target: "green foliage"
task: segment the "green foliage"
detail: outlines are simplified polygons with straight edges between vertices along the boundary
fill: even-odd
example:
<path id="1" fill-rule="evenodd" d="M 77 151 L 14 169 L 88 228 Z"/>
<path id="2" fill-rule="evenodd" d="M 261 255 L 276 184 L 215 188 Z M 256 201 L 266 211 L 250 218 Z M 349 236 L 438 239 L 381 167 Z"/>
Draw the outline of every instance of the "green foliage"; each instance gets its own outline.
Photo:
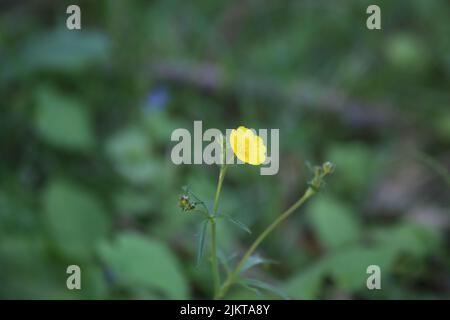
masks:
<path id="1" fill-rule="evenodd" d="M 94 65 L 96 63 L 104 62 L 108 54 L 107 41 L 102 33 L 91 31 L 75 32 L 65 29 L 59 29 L 41 34 L 36 34 L 24 44 L 21 55 L 19 58 L 23 69 L 32 71 L 43 70 L 54 70 L 71 72 Z"/>
<path id="2" fill-rule="evenodd" d="M 108 235 L 110 228 L 110 221 L 101 202 L 93 195 L 79 187 L 63 180 L 56 180 L 50 182 L 43 196 L 45 220 L 49 233 L 56 247 L 64 254 L 70 257 L 81 258 L 86 258 L 93 254 L 97 244 Z"/>
<path id="3" fill-rule="evenodd" d="M 320 297 L 321 290 L 325 275 L 326 275 L 326 265 L 323 263 L 318 263 L 311 266 L 306 269 L 302 270 L 287 281 L 285 285 L 285 290 L 287 294 L 291 297 L 295 299 L 316 299 Z"/>
<path id="4" fill-rule="evenodd" d="M 376 169 L 376 164 L 374 156 L 367 147 L 357 143 L 353 143 L 349 144 L 338 144 L 331 147 L 328 153 L 328 158 L 333 160 L 333 161 L 339 169 L 336 173 L 335 178 L 340 183 L 340 189 L 344 191 L 348 195 L 352 196 L 356 198 L 362 191 L 362 190 L 373 177 Z"/>
<path id="5" fill-rule="evenodd" d="M 256 266 L 267 264 L 270 264 L 277 263 L 273 260 L 264 258 L 258 255 L 251 255 L 247 260 L 240 271 L 242 273 L 249 269 L 250 269 Z"/>
<path id="6" fill-rule="evenodd" d="M 186 281 L 181 271 L 181 267 L 172 252 L 162 243 L 136 234 L 128 233 L 117 235 L 117 238 L 113 243 L 104 243 L 100 246 L 99 251 L 103 261 L 110 266 L 120 285 L 130 290 L 138 288 L 147 288 L 162 293 L 163 297 L 171 299 L 185 299 L 188 295 L 188 289 Z"/>
<path id="7" fill-rule="evenodd" d="M 241 279 L 239 283 L 250 289 L 255 290 L 259 295 L 259 290 L 263 290 L 266 291 L 271 294 L 284 299 L 287 300 L 289 299 L 287 295 L 281 290 L 267 283 L 260 280 L 255 279 L 245 278 L 246 279 Z"/>
<path id="8" fill-rule="evenodd" d="M 441 239 L 440 235 L 435 233 L 432 229 L 415 223 L 406 222 L 395 226 L 374 230 L 374 238 L 381 244 L 388 247 L 399 254 L 408 254 L 417 257 L 423 257 L 430 253 L 434 253 L 436 249 L 440 247 L 441 243 Z"/>
<path id="9" fill-rule="evenodd" d="M 341 247 L 358 240 L 361 236 L 361 228 L 359 223 L 356 218 L 352 208 L 330 197 L 323 196 L 312 203 L 308 210 L 308 217 L 315 234 L 318 238 L 320 242 L 326 249 L 331 250 Z"/>
<path id="10" fill-rule="evenodd" d="M 85 151 L 94 146 L 94 137 L 89 110 L 81 103 L 57 92 L 53 89 L 45 87 L 36 92 L 36 114 L 35 123 L 37 131 L 44 141 L 54 146 L 72 151 Z"/>
<path id="11" fill-rule="evenodd" d="M 139 185 L 147 184 L 151 179 L 158 175 L 159 168 L 150 160 L 151 153 L 149 136 L 144 131 L 139 128 L 127 128 L 113 136 L 107 143 L 107 152 L 114 164 L 116 169 L 124 178 L 128 179 L 131 183 Z"/>
<path id="12" fill-rule="evenodd" d="M 179 210 L 180 185 L 187 184 L 211 209 L 217 177 L 217 166 L 175 165 L 170 160 L 172 130 L 192 127 L 193 120 L 202 120 L 205 128 L 227 129 L 243 125 L 255 128 L 280 128 L 280 172 L 275 176 L 260 176 L 258 168 L 237 165 L 227 171 L 218 209 L 233 219 L 217 219 L 218 250 L 222 253 L 222 277 L 233 267 L 249 243 L 301 194 L 308 185 L 310 174 L 304 164 L 329 160 L 337 165 L 334 175 L 308 205 L 272 233 L 249 259 L 241 275 L 266 280 L 294 299 L 378 298 L 389 299 L 448 298 L 446 281 L 450 267 L 447 173 L 450 143 L 448 1 L 399 0 L 382 2 L 382 31 L 368 31 L 365 26 L 366 1 L 331 2 L 324 5 L 311 1 L 234 2 L 142 1 L 84 1 L 82 5 L 82 31 L 70 31 L 65 28 L 66 3 L 51 1 L 41 3 L 10 1 L 1 7 L 0 30 L 0 297 L 34 299 L 211 298 L 211 276 L 206 252 L 209 230 L 198 229 L 199 217 Z M 226 298 L 273 299 L 281 296 L 255 284 L 232 287 Z M 382 291 L 369 291 L 365 286 L 367 264 L 382 265 Z M 66 267 L 77 263 L 82 269 L 82 291 L 69 291 L 66 287 Z M 202 264 L 193 263 L 204 247 Z"/>
<path id="13" fill-rule="evenodd" d="M 357 245 L 341 251 L 326 258 L 323 263 L 325 264 L 332 278 L 335 282 L 337 286 L 343 290 L 350 292 L 366 289 L 366 281 L 368 276 L 366 272 L 367 267 L 371 265 L 378 265 L 383 271 L 383 277 L 385 282 L 391 271 L 395 257 L 394 252 L 388 248 L 381 247 L 377 248 L 369 248 Z"/>
<path id="14" fill-rule="evenodd" d="M 387 58 L 393 65 L 395 67 L 408 72 L 418 72 L 425 69 L 429 58 L 429 53 L 427 49 L 423 44 L 420 39 L 413 35 L 403 34 L 398 34 L 387 41 L 386 52 Z"/>

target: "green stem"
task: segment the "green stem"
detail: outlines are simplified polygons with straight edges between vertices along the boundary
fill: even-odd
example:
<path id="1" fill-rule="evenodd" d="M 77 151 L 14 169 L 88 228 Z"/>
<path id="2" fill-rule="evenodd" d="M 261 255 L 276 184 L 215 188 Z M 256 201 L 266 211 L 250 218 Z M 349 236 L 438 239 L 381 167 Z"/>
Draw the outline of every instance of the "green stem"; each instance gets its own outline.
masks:
<path id="1" fill-rule="evenodd" d="M 216 228 L 216 224 L 214 219 L 213 217 L 210 221 L 211 225 L 211 259 L 212 267 L 213 279 L 214 291 L 214 295 L 217 295 L 220 287 L 220 277 L 218 268 L 217 257 L 217 253 Z"/>
<path id="2" fill-rule="evenodd" d="M 227 167 L 227 165 L 223 164 L 220 170 L 218 183 L 215 196 L 214 201 L 213 213 L 209 220 L 211 225 L 211 262 L 213 278 L 214 292 L 214 296 L 218 295 L 220 287 L 220 277 L 217 260 L 217 243 L 216 228 L 216 224 L 215 220 L 218 210 L 219 198 Z"/>
<path id="3" fill-rule="evenodd" d="M 316 190 L 310 187 L 309 187 L 300 199 L 295 203 L 288 209 L 283 213 L 262 232 L 249 248 L 243 256 L 237 265 L 233 272 L 230 273 L 226 280 L 221 288 L 215 296 L 216 299 L 220 299 L 224 297 L 230 287 L 234 282 L 237 276 L 247 260 L 260 244 L 273 230 L 293 213 L 297 209 L 302 205 L 311 197 L 316 193 Z"/>
<path id="4" fill-rule="evenodd" d="M 214 201 L 213 216 L 216 216 L 218 209 L 220 192 L 221 192 L 222 185 L 225 175 L 227 169 L 227 165 L 225 164 L 223 165 L 222 165 L 220 170 L 218 183 L 217 187 Z"/>

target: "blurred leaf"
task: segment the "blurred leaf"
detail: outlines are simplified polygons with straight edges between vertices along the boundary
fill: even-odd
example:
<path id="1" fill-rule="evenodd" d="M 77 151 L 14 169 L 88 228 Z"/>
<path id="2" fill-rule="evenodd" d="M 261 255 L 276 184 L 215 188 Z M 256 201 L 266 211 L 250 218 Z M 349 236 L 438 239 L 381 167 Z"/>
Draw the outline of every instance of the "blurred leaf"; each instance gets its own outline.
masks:
<path id="1" fill-rule="evenodd" d="M 27 70 L 33 71 L 38 69 L 49 70 L 74 71 L 104 61 L 107 56 L 107 39 L 103 34 L 96 32 L 85 30 L 81 32 L 75 32 L 64 28 L 44 33 L 39 33 L 25 43 L 20 57 L 21 67 Z"/>
<path id="2" fill-rule="evenodd" d="M 300 270 L 297 275 L 295 275 L 287 281 L 284 287 L 285 291 L 292 297 L 295 299 L 315 299 L 319 298 L 319 296 L 324 278 L 326 275 L 326 271 L 325 264 L 319 262 L 314 264 L 310 267 L 304 270 Z"/>
<path id="3" fill-rule="evenodd" d="M 51 237 L 55 244 L 65 255 L 78 258 L 85 258 L 90 256 L 98 242 L 106 237 L 110 228 L 110 223 L 101 203 L 95 196 L 82 189 L 82 188 L 63 180 L 53 180 L 48 186 L 43 196 L 44 207 L 46 223 Z"/>
<path id="4" fill-rule="evenodd" d="M 197 265 L 199 265 L 203 254 L 204 244 L 205 237 L 208 224 L 208 220 L 204 220 L 201 224 L 200 228 L 200 232 L 198 236 L 197 253 Z"/>
<path id="5" fill-rule="evenodd" d="M 450 112 L 440 112 L 440 114 L 436 115 L 432 121 L 433 125 L 432 126 L 436 133 L 439 138 L 443 140 L 441 141 L 446 144 L 450 144 Z"/>
<path id="6" fill-rule="evenodd" d="M 399 253 L 403 253 L 410 254 L 417 257 L 422 257 L 433 252 L 438 248 L 441 241 L 440 235 L 429 228 L 425 226 L 410 222 L 405 222 L 396 226 L 385 228 L 381 228 L 374 231 L 374 236 L 378 243 L 388 247 L 392 250 L 394 250 Z"/>
<path id="7" fill-rule="evenodd" d="M 267 293 L 264 293 L 257 290 L 253 288 L 246 287 L 244 286 L 232 291 L 231 293 L 227 295 L 227 299 L 230 300 L 268 300 L 272 299 L 272 296 Z"/>
<path id="8" fill-rule="evenodd" d="M 94 138 L 88 109 L 79 102 L 61 94 L 50 88 L 43 88 L 38 91 L 36 96 L 37 100 L 35 125 L 39 134 L 45 141 L 54 146 L 76 151 L 89 149 L 94 143 Z"/>
<path id="9" fill-rule="evenodd" d="M 358 198 L 361 193 L 370 182 L 370 180 L 375 172 L 376 160 L 370 149 L 363 145 L 358 143 L 350 143 L 346 144 L 337 144 L 332 146 L 329 150 L 326 158 L 331 160 L 339 169 L 334 173 L 335 178 L 334 179 L 339 182 L 340 189 L 344 190 L 346 194 L 354 198 Z"/>
<path id="10" fill-rule="evenodd" d="M 114 199 L 116 207 L 121 214 L 133 215 L 138 216 L 142 216 L 146 214 L 149 210 L 154 208 L 155 206 L 152 202 L 152 200 L 157 200 L 153 198 L 151 193 L 150 196 L 147 192 L 143 192 L 130 190 L 122 190 L 117 193 Z"/>
<path id="11" fill-rule="evenodd" d="M 265 282 L 256 279 L 244 278 L 246 279 L 242 279 L 238 282 L 246 287 L 253 289 L 261 289 L 266 291 L 285 300 L 289 300 L 289 297 L 281 290 Z"/>
<path id="12" fill-rule="evenodd" d="M 337 253 L 325 258 L 323 262 L 339 288 L 352 292 L 366 287 L 366 283 L 368 276 L 366 272 L 369 265 L 378 265 L 381 269 L 384 277 L 387 277 L 390 273 L 396 257 L 395 251 L 388 247 L 384 246 L 383 247 L 367 248 L 360 246 L 354 246 L 354 247 L 337 252 Z"/>
<path id="13" fill-rule="evenodd" d="M 266 259 L 258 255 L 253 255 L 249 257 L 243 266 L 240 272 L 242 273 L 251 268 L 262 264 L 271 264 L 276 263 L 276 261 L 268 259 Z"/>
<path id="14" fill-rule="evenodd" d="M 35 214 L 34 209 L 30 200 L 30 196 L 25 189 L 18 193 L 5 190 L 0 190 L 0 235 L 4 237 L 10 234 L 25 234 L 29 235 L 39 231 L 40 222 L 39 217 Z M 12 187 L 11 183 L 9 187 Z"/>
<path id="15" fill-rule="evenodd" d="M 122 130 L 110 137 L 106 145 L 108 154 L 114 162 L 121 163 L 136 163 L 148 159 L 151 153 L 150 152 L 151 142 L 145 132 L 138 127 L 133 126 Z"/>
<path id="16" fill-rule="evenodd" d="M 74 294 L 76 295 L 78 299 L 106 299 L 108 296 L 108 287 L 103 272 L 101 268 L 94 264 L 80 264 L 81 271 L 82 275 L 82 286 L 80 291 L 75 290 Z"/>
<path id="17" fill-rule="evenodd" d="M 152 112 L 144 115 L 143 119 L 147 130 L 152 138 L 160 144 L 165 145 L 170 138 L 172 131 L 177 128 L 182 127 L 182 124 L 176 123 L 176 119 L 172 119 L 164 112 Z"/>
<path id="18" fill-rule="evenodd" d="M 125 129 L 114 135 L 108 140 L 106 147 L 108 154 L 114 163 L 116 168 L 119 173 L 133 183 L 139 185 L 147 184 L 160 175 L 165 173 L 166 170 L 161 170 L 162 163 L 152 161 L 151 154 L 151 142 L 143 130 L 138 127 L 131 127 Z"/>
<path id="19" fill-rule="evenodd" d="M 389 62 L 395 67 L 400 69 L 404 72 L 414 72 L 421 71 L 427 67 L 429 56 L 428 49 L 421 40 L 420 38 L 413 34 L 395 34 L 389 38 L 385 46 L 386 56 Z"/>
<path id="20" fill-rule="evenodd" d="M 65 268 L 63 264 L 51 260 L 45 245 L 43 239 L 36 237 L 24 238 L 26 237 L 9 237 L 0 241 L 0 255 L 2 279 L 2 284 L 0 287 L 0 298 L 5 299 L 72 299 L 77 297 L 74 292 L 67 290 Z M 86 298 L 90 298 L 82 292 L 81 294 Z"/>
<path id="21" fill-rule="evenodd" d="M 127 288 L 134 289 L 141 287 L 148 287 L 161 292 L 169 299 L 184 299 L 188 298 L 188 287 L 180 266 L 172 252 L 161 242 L 144 237 L 137 234 L 127 233 L 123 233 L 118 236 L 115 242 L 110 244 L 104 243 L 100 246 L 99 251 L 103 260 L 113 271 L 117 276 L 119 282 Z"/>
<path id="22" fill-rule="evenodd" d="M 328 249 L 335 249 L 344 245 L 352 243 L 358 240 L 361 234 L 360 226 L 354 216 L 354 213 L 351 208 L 338 201 L 326 196 L 322 196 L 315 200 L 308 209 L 308 217 L 316 236 L 319 238 L 321 244 Z"/>

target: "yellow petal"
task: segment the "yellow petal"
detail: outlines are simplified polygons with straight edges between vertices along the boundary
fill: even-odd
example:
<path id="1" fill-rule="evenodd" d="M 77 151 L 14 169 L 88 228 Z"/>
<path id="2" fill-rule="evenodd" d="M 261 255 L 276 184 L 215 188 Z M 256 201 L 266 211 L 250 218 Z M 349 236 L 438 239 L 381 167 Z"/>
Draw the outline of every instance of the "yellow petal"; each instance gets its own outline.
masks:
<path id="1" fill-rule="evenodd" d="M 262 138 L 257 135 L 253 133 L 253 131 L 243 126 L 241 126 L 236 129 L 233 129 L 230 135 L 230 141 L 231 147 L 234 153 L 238 159 L 246 163 L 253 165 L 259 165 L 265 162 L 266 156 L 266 146 L 265 146 Z"/>

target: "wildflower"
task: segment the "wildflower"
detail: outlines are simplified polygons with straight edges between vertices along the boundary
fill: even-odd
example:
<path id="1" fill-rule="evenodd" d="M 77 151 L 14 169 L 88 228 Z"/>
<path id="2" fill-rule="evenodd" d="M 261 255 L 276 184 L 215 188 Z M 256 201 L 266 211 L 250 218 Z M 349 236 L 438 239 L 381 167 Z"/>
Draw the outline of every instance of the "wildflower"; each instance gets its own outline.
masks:
<path id="1" fill-rule="evenodd" d="M 243 126 L 241 126 L 236 129 L 233 129 L 230 135 L 230 141 L 231 147 L 234 153 L 238 159 L 246 163 L 253 165 L 259 165 L 263 163 L 266 159 L 266 147 L 262 138 L 257 135 L 251 130 Z"/>

